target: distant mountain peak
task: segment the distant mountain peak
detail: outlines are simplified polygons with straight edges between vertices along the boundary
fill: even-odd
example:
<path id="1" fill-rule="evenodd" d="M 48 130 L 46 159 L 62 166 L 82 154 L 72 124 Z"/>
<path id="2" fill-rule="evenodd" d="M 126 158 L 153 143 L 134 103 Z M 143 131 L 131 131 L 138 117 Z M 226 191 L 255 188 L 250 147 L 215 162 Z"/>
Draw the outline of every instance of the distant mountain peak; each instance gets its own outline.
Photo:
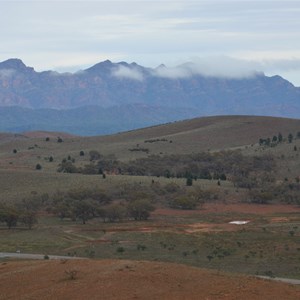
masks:
<path id="1" fill-rule="evenodd" d="M 163 69 L 167 68 L 165 64 L 160 64 L 160 65 L 155 68 L 157 69 Z"/>
<path id="2" fill-rule="evenodd" d="M 9 59 L 0 63 L 0 69 L 10 69 L 19 70 L 23 70 L 27 69 L 27 66 L 25 65 L 21 59 L 13 58 L 11 59 Z"/>
<path id="3" fill-rule="evenodd" d="M 87 69 L 84 71 L 92 72 L 96 72 L 104 70 L 106 71 L 112 67 L 113 65 L 113 63 L 109 60 L 105 60 L 105 61 L 98 63 Z"/>

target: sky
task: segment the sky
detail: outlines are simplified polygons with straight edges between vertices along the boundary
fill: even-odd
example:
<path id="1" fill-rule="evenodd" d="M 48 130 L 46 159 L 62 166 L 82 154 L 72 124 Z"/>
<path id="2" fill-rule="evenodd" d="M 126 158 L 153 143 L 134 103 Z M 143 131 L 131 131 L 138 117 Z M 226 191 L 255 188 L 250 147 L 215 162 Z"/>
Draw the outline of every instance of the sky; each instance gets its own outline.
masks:
<path id="1" fill-rule="evenodd" d="M 145 0 L 127 1 L 123 0 L 97 1 L 43 1 L 4 1 L 0 0 L 0 61 L 12 58 L 20 58 L 28 66 L 34 67 L 35 71 L 54 70 L 60 72 L 73 72 L 87 68 L 97 63 L 108 59 L 114 62 L 125 61 L 129 63 L 135 62 L 146 67 L 154 68 L 162 64 L 170 68 L 166 76 L 176 77 L 179 72 L 177 66 L 187 62 L 194 62 L 197 66 L 197 70 L 209 76 L 219 75 L 231 77 L 244 76 L 250 72 L 263 72 L 269 76 L 277 74 L 287 79 L 295 85 L 300 87 L 300 1 L 262 0 L 209 0 L 203 1 L 177 0 Z"/>

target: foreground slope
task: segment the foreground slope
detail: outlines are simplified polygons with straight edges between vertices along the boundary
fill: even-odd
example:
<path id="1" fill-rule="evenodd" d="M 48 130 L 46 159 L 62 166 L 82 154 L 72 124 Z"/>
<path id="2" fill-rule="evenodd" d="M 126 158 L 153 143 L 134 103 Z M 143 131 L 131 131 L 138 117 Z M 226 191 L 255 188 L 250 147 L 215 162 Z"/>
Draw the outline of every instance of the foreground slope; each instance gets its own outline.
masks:
<path id="1" fill-rule="evenodd" d="M 232 275 L 216 271 L 212 271 L 175 264 L 153 262 L 118 260 L 104 260 L 100 261 L 90 260 L 80 261 L 43 261 L 5 262 L 0 265 L 0 299 L 83 299 L 130 299 L 217 299 L 265 299 L 279 299 L 292 300 L 300 298 L 300 291 L 299 287 L 277 282 L 259 279 L 251 277 Z M 75 279 L 70 278 L 73 270 Z"/>

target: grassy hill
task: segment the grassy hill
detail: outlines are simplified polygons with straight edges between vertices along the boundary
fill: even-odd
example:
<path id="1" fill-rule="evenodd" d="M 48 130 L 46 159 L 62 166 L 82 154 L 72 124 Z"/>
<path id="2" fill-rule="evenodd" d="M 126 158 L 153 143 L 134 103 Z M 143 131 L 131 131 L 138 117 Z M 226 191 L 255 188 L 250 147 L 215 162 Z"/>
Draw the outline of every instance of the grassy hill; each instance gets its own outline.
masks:
<path id="1" fill-rule="evenodd" d="M 31 157 L 52 152 L 55 156 L 59 158 L 68 153 L 75 155 L 82 150 L 88 153 L 91 150 L 97 150 L 102 154 L 114 154 L 118 159 L 125 160 L 132 159 L 136 157 L 145 156 L 145 153 L 137 151 L 133 153 L 127 150 L 136 147 L 149 148 L 148 154 L 182 154 L 195 153 L 209 150 L 223 150 L 258 143 L 259 138 L 263 138 L 272 137 L 280 132 L 285 138 L 290 133 L 296 134 L 300 129 L 300 120 L 296 119 L 277 118 L 271 117 L 243 116 L 220 116 L 216 117 L 210 117 L 200 118 L 161 125 L 131 131 L 107 136 L 83 137 L 78 137 L 66 135 L 59 133 L 36 132 L 26 133 L 22 135 L 11 135 L 10 139 L 0 137 L 0 153 L 8 153 L 14 149 L 29 153 Z M 63 137 L 64 143 L 58 144 L 56 138 L 59 136 Z M 33 152 L 27 149 L 36 146 Z M 50 137 L 50 142 L 45 141 L 46 137 Z"/>
<path id="2" fill-rule="evenodd" d="M 247 116 L 219 116 L 201 118 L 166 124 L 107 136 L 81 137 L 71 136 L 67 134 L 48 132 L 29 132 L 21 135 L 5 134 L 0 134 L 0 169 L 35 170 L 36 164 L 41 164 L 44 171 L 56 172 L 58 164 L 65 158 L 70 157 L 75 160 L 77 165 L 83 165 L 89 163 L 89 152 L 94 149 L 104 156 L 112 155 L 120 161 L 127 161 L 152 155 L 190 154 L 206 151 L 216 151 L 240 148 L 248 155 L 270 152 L 280 155 L 288 153 L 292 146 L 297 146 L 299 140 L 294 139 L 294 144 L 289 145 L 283 144 L 278 147 L 266 149 L 257 146 L 260 138 L 271 138 L 280 132 L 286 142 L 289 132 L 295 137 L 300 130 L 300 120 L 282 118 Z M 62 138 L 63 142 L 57 143 L 58 137 Z M 80 156 L 80 151 L 84 151 L 85 156 Z M 49 163 L 49 157 L 53 157 L 53 162 Z"/>

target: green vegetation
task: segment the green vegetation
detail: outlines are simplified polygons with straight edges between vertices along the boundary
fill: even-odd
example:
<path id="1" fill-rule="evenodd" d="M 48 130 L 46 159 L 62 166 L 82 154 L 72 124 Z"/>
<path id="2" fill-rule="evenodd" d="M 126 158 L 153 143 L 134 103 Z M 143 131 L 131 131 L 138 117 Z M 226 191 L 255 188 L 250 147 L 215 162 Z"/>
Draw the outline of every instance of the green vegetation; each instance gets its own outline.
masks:
<path id="1" fill-rule="evenodd" d="M 56 254 L 82 256 L 92 258 L 115 258 L 155 260 L 177 262 L 202 267 L 254 274 L 300 278 L 299 262 L 300 258 L 299 229 L 300 180 L 299 175 L 300 164 L 299 155 L 300 143 L 299 134 L 300 122 L 296 120 L 246 117 L 221 117 L 190 120 L 106 137 L 82 138 L 46 133 L 44 137 L 26 138 L 21 136 L 0 140 L 0 231 L 0 251 Z M 269 208 L 276 205 L 290 205 L 291 211 L 260 213 L 267 203 Z M 236 212 L 225 209 L 233 204 L 248 205 L 249 211 Z M 250 220 L 249 224 L 238 227 L 227 224 L 234 220 Z"/>

